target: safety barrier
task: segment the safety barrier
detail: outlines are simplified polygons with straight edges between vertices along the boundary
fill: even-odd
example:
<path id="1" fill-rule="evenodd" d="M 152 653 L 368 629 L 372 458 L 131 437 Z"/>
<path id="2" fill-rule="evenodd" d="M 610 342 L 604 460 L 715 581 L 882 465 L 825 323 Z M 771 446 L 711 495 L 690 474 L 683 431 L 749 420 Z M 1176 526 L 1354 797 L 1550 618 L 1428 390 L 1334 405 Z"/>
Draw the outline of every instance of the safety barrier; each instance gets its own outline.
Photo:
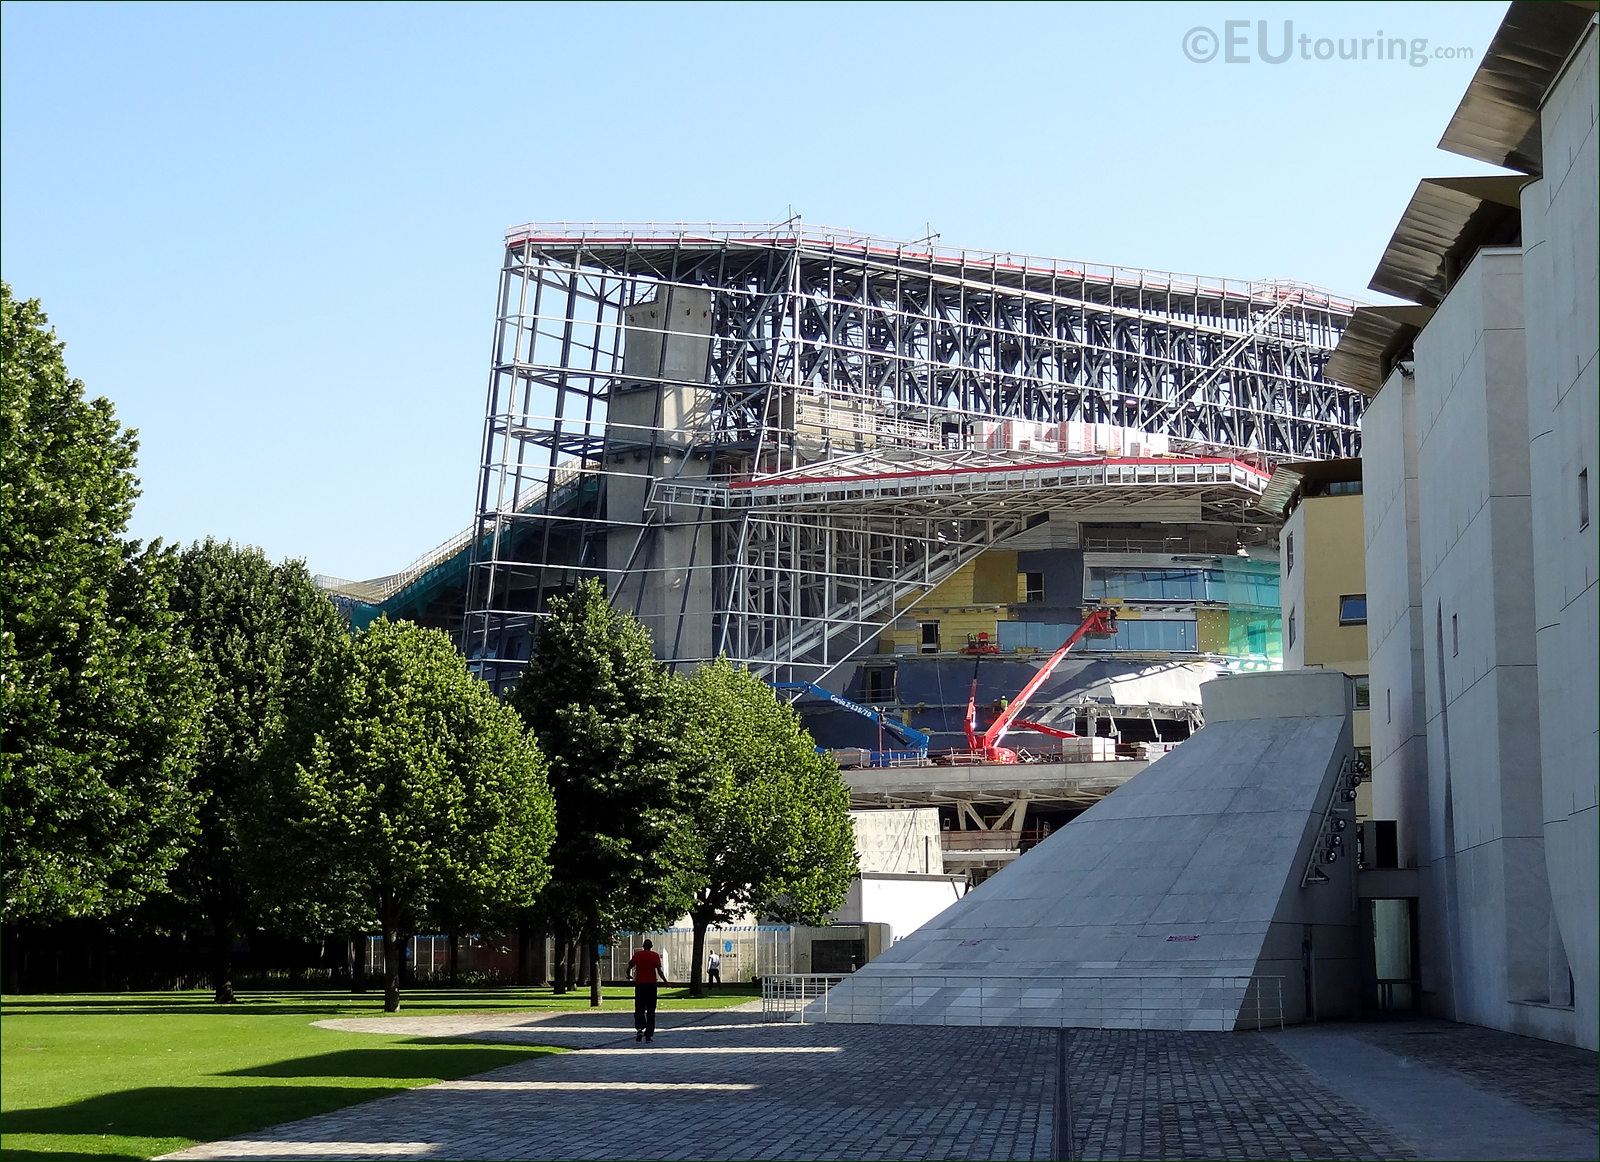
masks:
<path id="1" fill-rule="evenodd" d="M 1283 976 L 1104 975 L 1049 978 L 1008 975 L 871 973 L 849 977 L 849 986 L 835 994 L 835 987 L 846 977 L 811 974 L 774 975 L 762 978 L 763 1015 L 771 1019 L 843 1023 L 1172 1029 L 1229 1031 L 1284 1026 Z"/>

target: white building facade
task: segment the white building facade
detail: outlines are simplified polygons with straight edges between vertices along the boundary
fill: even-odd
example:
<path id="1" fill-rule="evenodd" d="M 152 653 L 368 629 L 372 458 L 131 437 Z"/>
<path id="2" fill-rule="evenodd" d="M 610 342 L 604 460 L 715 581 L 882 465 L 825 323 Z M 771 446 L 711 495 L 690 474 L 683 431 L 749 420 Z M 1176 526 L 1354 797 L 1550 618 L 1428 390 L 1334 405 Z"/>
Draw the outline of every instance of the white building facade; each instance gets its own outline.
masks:
<path id="1" fill-rule="evenodd" d="M 1444 141 L 1493 138 L 1497 125 L 1477 113 L 1498 67 L 1536 82 L 1543 98 L 1527 102 L 1531 136 L 1508 141 L 1503 157 L 1488 147 L 1459 151 L 1527 173 L 1514 197 L 1455 178 L 1422 184 L 1373 285 L 1383 290 L 1413 282 L 1431 317 L 1385 349 L 1379 389 L 1363 424 L 1374 815 L 1397 820 L 1401 866 L 1416 868 L 1421 1007 L 1437 1015 L 1593 1048 L 1600 1047 L 1597 913 L 1600 909 L 1597 786 L 1600 693 L 1594 520 L 1600 296 L 1597 292 L 1596 32 L 1594 18 L 1557 13 L 1534 42 L 1554 59 L 1541 78 L 1526 51 L 1529 23 L 1567 6 L 1514 5 Z M 1430 229 L 1465 190 L 1457 233 L 1440 235 L 1436 277 L 1398 243 Z"/>

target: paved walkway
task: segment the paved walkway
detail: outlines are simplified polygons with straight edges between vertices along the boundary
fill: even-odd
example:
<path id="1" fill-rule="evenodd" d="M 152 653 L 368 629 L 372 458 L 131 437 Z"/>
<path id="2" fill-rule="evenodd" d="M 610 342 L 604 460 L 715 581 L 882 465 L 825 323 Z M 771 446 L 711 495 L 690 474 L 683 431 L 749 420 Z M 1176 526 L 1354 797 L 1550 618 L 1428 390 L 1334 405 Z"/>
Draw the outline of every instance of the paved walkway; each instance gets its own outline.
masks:
<path id="1" fill-rule="evenodd" d="M 665 1012 L 654 1045 L 634 1043 L 629 1012 L 597 1012 L 326 1021 L 340 1028 L 558 1045 L 581 1050 L 396 1095 L 236 1140 L 206 1144 L 168 1156 L 177 1159 L 345 1158 L 446 1159 L 1595 1159 L 1600 1131 L 1596 1054 L 1484 1030 L 1438 1022 L 1322 1025 L 1268 1034 L 766 1024 L 750 1011 Z"/>

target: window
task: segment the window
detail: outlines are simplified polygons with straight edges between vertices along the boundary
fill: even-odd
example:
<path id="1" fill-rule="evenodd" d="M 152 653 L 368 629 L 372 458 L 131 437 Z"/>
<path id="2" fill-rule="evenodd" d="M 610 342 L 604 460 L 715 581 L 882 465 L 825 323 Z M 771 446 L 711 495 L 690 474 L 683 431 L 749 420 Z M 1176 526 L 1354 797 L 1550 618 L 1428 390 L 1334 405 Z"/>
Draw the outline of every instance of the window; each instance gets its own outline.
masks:
<path id="1" fill-rule="evenodd" d="M 1392 722 L 1392 688 L 1386 688 L 1386 722 Z"/>
<path id="2" fill-rule="evenodd" d="M 1358 480 L 1354 481 L 1341 481 L 1329 482 L 1326 487 L 1326 495 L 1330 496 L 1347 495 L 1360 495 L 1363 491 L 1363 481 Z"/>
<path id="3" fill-rule="evenodd" d="M 1356 625 L 1365 625 L 1367 621 L 1367 605 L 1366 594 L 1344 595 L 1340 597 L 1339 614 L 1339 624 L 1343 626 Z"/>
<path id="4" fill-rule="evenodd" d="M 1579 530 L 1586 529 L 1590 523 L 1588 473 L 1586 468 L 1579 471 L 1578 475 L 1579 495 Z"/>
<path id="5" fill-rule="evenodd" d="M 1459 655 L 1459 636 L 1458 615 L 1452 613 L 1451 626 L 1451 638 L 1452 644 L 1451 655 L 1454 657 Z"/>
<path id="6" fill-rule="evenodd" d="M 1292 573 L 1294 566 L 1295 555 L 1294 552 L 1294 534 L 1291 532 L 1286 535 L 1285 548 L 1285 573 Z"/>
<path id="7" fill-rule="evenodd" d="M 1025 577 L 1025 602 L 1030 603 L 1041 603 L 1045 600 L 1044 581 L 1044 574 L 1040 572 L 1026 572 Z"/>
<path id="8" fill-rule="evenodd" d="M 869 703 L 892 702 L 895 671 L 889 667 L 864 667 L 864 700 Z"/>
<path id="9" fill-rule="evenodd" d="M 922 622 L 920 626 L 921 633 L 920 646 L 920 653 L 939 653 L 939 622 L 933 621 L 931 622 Z"/>
<path id="10" fill-rule="evenodd" d="M 1357 709 L 1370 709 L 1370 680 L 1368 676 L 1354 676 L 1354 694 L 1355 698 L 1354 705 Z"/>
<path id="11" fill-rule="evenodd" d="M 1296 612 L 1292 609 L 1287 622 L 1287 646 L 1294 647 L 1296 640 Z"/>

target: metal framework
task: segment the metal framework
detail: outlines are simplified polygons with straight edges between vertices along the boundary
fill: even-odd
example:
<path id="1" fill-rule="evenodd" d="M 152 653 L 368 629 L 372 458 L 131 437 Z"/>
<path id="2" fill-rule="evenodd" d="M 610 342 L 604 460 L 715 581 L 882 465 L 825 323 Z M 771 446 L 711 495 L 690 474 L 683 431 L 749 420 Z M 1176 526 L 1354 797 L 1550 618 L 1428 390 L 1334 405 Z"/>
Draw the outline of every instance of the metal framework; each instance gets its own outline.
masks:
<path id="1" fill-rule="evenodd" d="M 1274 461 L 1357 456 L 1363 395 L 1322 380 L 1322 369 L 1355 305 L 1303 284 L 1206 279 L 897 241 L 792 222 L 775 225 L 528 224 L 506 234 L 465 621 L 468 651 L 491 681 L 511 680 L 524 662 L 529 622 L 581 576 L 601 576 L 614 600 L 645 619 L 669 663 L 692 663 L 721 653 L 776 678 L 815 679 L 853 655 L 895 614 L 981 552 L 1049 514 L 1178 503 L 1214 521 L 1268 520 L 1258 503 Z"/>

